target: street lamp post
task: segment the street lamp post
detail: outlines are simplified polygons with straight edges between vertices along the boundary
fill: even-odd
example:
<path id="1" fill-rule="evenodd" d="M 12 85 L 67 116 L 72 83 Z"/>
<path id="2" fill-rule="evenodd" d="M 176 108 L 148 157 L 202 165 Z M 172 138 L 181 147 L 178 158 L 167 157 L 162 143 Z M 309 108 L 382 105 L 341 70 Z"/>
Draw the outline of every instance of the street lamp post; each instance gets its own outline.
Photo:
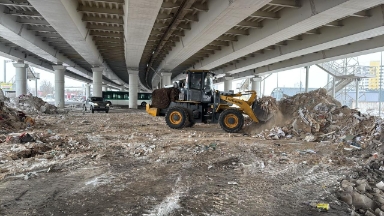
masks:
<path id="1" fill-rule="evenodd" d="M 383 68 L 382 61 L 382 51 L 381 54 L 381 59 L 380 63 L 381 61 L 379 72 L 379 115 L 381 118 L 381 102 L 382 98 L 381 100 L 382 92 L 382 66 Z"/>

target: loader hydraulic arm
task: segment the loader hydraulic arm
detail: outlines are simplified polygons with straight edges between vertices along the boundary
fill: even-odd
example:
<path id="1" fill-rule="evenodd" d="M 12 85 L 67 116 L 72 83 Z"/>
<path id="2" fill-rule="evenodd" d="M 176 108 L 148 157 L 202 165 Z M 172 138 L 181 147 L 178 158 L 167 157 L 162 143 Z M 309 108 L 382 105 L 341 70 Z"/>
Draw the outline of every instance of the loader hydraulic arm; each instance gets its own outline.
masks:
<path id="1" fill-rule="evenodd" d="M 223 100 L 234 104 L 240 107 L 241 110 L 251 118 L 254 122 L 258 123 L 259 121 L 255 114 L 254 113 L 251 107 L 252 103 L 256 100 L 256 92 L 254 91 L 247 91 L 251 93 L 251 96 L 247 101 L 240 99 L 234 97 L 239 97 L 243 95 L 240 93 L 235 94 L 231 95 L 220 95 L 221 100 Z"/>

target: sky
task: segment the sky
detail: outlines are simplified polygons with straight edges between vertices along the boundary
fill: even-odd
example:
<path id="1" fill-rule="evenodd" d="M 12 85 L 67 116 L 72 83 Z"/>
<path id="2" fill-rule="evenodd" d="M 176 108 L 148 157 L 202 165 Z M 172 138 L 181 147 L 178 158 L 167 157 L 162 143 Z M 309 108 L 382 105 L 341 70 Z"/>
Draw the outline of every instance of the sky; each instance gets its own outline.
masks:
<path id="1" fill-rule="evenodd" d="M 298 69 L 289 70 L 273 74 L 265 80 L 265 95 L 270 95 L 273 89 L 277 87 L 277 83 L 279 87 L 294 87 L 299 86 L 299 83 L 302 82 L 302 86 L 305 87 L 305 68 L 296 68 Z M 326 73 L 316 66 L 311 66 L 309 73 L 309 88 L 317 88 L 324 87 L 327 83 L 327 73 Z M 359 56 L 358 58 L 360 66 L 369 66 L 370 61 L 380 61 L 381 57 L 380 52 Z M 45 71 L 37 68 L 34 68 L 37 73 L 40 73 L 41 80 L 45 80 L 49 81 L 54 85 L 54 76 L 53 72 L 49 71 Z M 15 75 L 15 69 L 12 63 L 7 63 L 6 66 L 7 73 L 6 76 L 6 82 L 10 81 Z M 80 87 L 85 83 L 78 81 L 65 77 L 65 87 Z M 0 56 L 0 81 L 3 82 L 4 80 L 4 60 L 9 60 L 5 58 Z M 244 81 L 238 80 L 233 82 L 232 86 L 235 88 L 240 83 Z M 35 84 L 34 81 L 28 81 L 28 87 L 34 88 Z M 218 84 L 218 90 L 223 90 L 224 88 L 223 84 Z M 38 87 L 40 82 L 38 81 Z"/>

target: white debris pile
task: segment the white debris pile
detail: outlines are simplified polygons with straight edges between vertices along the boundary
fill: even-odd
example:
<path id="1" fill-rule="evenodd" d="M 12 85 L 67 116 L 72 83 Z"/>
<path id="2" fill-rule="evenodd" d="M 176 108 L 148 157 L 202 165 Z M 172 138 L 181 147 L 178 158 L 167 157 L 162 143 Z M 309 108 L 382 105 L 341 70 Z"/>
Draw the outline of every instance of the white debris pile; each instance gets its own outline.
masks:
<path id="1" fill-rule="evenodd" d="M 134 157 L 146 156 L 152 153 L 153 151 L 156 147 L 156 145 L 139 144 L 135 144 L 135 147 L 131 150 L 130 154 L 136 156 Z"/>
<path id="2" fill-rule="evenodd" d="M 262 131 L 258 134 L 252 137 L 255 137 L 268 140 L 278 140 L 284 138 L 291 138 L 291 136 L 287 134 L 289 132 L 287 128 L 288 127 L 278 127 L 276 126 L 271 129 L 266 129 Z"/>
<path id="3" fill-rule="evenodd" d="M 55 134 L 50 129 L 44 132 L 14 133 L 9 134 L 5 137 L 0 137 L 3 141 L 0 145 L 0 162 L 2 171 L 0 173 L 0 180 L 8 176 L 27 171 L 29 172 L 34 171 L 37 169 L 48 168 L 55 164 L 56 166 L 65 167 L 65 162 L 73 163 L 74 157 L 91 157 L 93 149 L 90 146 L 87 138 L 77 139 L 60 134 Z M 66 162 L 62 161 L 65 159 Z"/>
<path id="4" fill-rule="evenodd" d="M 20 97 L 16 98 L 12 98 L 7 104 L 7 106 L 17 109 L 29 114 L 45 113 L 46 114 L 57 114 L 58 112 L 57 107 L 48 103 L 41 99 L 41 98 L 30 95 L 21 95 Z"/>

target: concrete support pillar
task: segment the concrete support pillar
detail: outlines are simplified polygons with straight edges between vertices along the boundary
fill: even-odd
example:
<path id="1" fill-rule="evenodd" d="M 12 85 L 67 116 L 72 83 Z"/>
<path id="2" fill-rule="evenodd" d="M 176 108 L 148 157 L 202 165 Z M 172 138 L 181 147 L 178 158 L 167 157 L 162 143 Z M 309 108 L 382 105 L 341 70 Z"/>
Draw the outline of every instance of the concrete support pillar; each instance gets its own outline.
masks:
<path id="1" fill-rule="evenodd" d="M 35 94 L 36 98 L 38 95 L 37 82 L 38 79 L 35 79 Z"/>
<path id="2" fill-rule="evenodd" d="M 125 89 L 123 85 L 122 87 L 120 87 L 119 91 L 120 89 L 120 91 L 124 91 Z"/>
<path id="3" fill-rule="evenodd" d="M 137 104 L 138 90 L 139 80 L 138 73 L 140 72 L 133 70 L 128 70 L 129 76 L 129 108 L 133 109 L 137 109 Z"/>
<path id="4" fill-rule="evenodd" d="M 172 73 L 167 73 L 163 72 L 162 74 L 161 72 L 162 77 L 161 84 L 162 82 L 162 87 L 166 86 L 167 85 L 172 85 L 172 83 L 171 79 Z"/>
<path id="5" fill-rule="evenodd" d="M 103 92 L 108 91 L 108 86 L 106 85 L 102 85 L 102 90 Z"/>
<path id="6" fill-rule="evenodd" d="M 229 76 L 225 76 L 227 77 L 224 77 L 224 92 L 230 92 L 228 91 L 232 90 L 232 82 L 234 78 Z"/>
<path id="7" fill-rule="evenodd" d="M 355 105 L 355 109 L 358 109 L 358 105 L 359 95 L 359 79 L 356 79 L 355 83 L 356 81 L 356 88 L 355 86 L 356 90 L 356 100 L 355 103 L 356 101 Z"/>
<path id="8" fill-rule="evenodd" d="M 90 96 L 90 86 L 91 86 L 88 82 L 85 86 L 85 92 L 86 98 L 87 100 Z"/>
<path id="9" fill-rule="evenodd" d="M 55 91 L 55 106 L 57 106 L 59 108 L 64 108 L 65 104 L 64 96 L 65 92 L 64 90 L 65 82 L 64 75 L 66 68 L 65 66 L 61 65 L 53 65 L 54 72 L 55 76 L 55 87 L 54 85 Z"/>
<path id="10" fill-rule="evenodd" d="M 257 92 L 257 96 L 260 97 L 261 95 L 261 84 L 262 78 L 257 76 L 253 78 L 251 78 L 252 84 L 252 90 L 256 91 Z"/>
<path id="11" fill-rule="evenodd" d="M 16 97 L 18 97 L 21 95 L 27 94 L 27 77 L 26 68 L 29 66 L 26 64 L 24 64 L 24 61 L 18 61 L 18 62 L 13 64 L 16 69 L 15 81 L 16 85 Z"/>
<path id="12" fill-rule="evenodd" d="M 306 76 L 305 89 L 306 94 L 308 92 L 309 80 L 309 66 L 304 67 L 306 68 Z"/>
<path id="13" fill-rule="evenodd" d="M 102 97 L 102 74 L 104 69 L 103 67 L 100 67 L 96 68 L 92 68 L 93 76 L 93 92 L 92 96 L 97 97 Z"/>

